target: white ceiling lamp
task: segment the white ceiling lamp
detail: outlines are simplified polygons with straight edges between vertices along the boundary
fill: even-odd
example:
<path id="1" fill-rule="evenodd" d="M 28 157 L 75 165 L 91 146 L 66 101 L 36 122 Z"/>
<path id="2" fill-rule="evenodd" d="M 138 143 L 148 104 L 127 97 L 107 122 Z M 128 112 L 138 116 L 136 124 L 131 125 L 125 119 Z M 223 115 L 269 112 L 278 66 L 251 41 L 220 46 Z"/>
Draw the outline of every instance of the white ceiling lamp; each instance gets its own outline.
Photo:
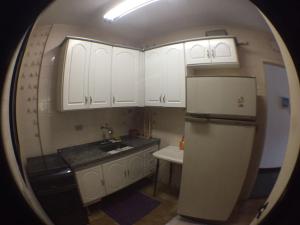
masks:
<path id="1" fill-rule="evenodd" d="M 117 20 L 122 17 L 140 8 L 160 0 L 124 0 L 124 1 L 117 5 L 106 13 L 103 17 L 104 19 L 109 21 L 113 21 Z"/>

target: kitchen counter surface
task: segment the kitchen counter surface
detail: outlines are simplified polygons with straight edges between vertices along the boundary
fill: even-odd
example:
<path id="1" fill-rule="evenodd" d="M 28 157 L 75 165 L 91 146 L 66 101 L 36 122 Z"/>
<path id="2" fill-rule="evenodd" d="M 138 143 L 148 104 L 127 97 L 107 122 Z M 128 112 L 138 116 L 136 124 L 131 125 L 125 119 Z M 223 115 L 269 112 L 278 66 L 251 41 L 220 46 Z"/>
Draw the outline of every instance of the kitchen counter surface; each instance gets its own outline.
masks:
<path id="1" fill-rule="evenodd" d="M 114 154 L 111 154 L 102 150 L 100 146 L 101 141 L 75 146 L 59 149 L 57 151 L 58 153 L 70 167 L 74 170 L 78 170 L 86 168 L 92 166 L 96 164 L 103 163 L 123 157 L 134 153 L 144 149 L 151 146 L 160 144 L 160 139 L 156 138 L 147 139 L 143 138 L 137 138 L 139 137 L 134 138 L 126 136 L 121 137 L 122 143 L 132 147 L 132 148 L 127 150 L 118 152 Z"/>

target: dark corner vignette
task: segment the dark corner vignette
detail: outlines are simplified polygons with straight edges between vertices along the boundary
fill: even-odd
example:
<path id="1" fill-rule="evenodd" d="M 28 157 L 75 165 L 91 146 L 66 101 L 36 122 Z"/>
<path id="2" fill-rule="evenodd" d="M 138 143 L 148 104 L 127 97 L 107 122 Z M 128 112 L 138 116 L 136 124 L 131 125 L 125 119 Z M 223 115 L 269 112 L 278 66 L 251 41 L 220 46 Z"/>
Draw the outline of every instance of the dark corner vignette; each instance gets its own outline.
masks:
<path id="1" fill-rule="evenodd" d="M 286 45 L 290 53 L 295 65 L 298 75 L 300 72 L 300 43 L 296 40 L 299 40 L 300 36 L 300 26 L 299 22 L 300 17 L 299 13 L 300 5 L 299 1 L 289 0 L 284 2 L 280 1 L 260 0 L 251 0 L 268 18 L 272 22 L 274 26 L 278 31 Z M 298 203 L 300 199 L 300 192 L 299 194 L 300 182 L 299 178 L 300 176 L 300 161 L 298 156 L 297 163 L 294 170 L 288 185 L 287 189 L 279 201 L 272 210 L 261 223 L 263 225 L 295 225 L 300 223 L 299 207 Z"/>
<path id="2" fill-rule="evenodd" d="M 0 67 L 1 76 L 0 79 L 1 89 L 2 91 L 6 72 L 12 56 L 16 47 L 26 31 L 34 22 L 36 18 L 45 7 L 53 1 L 49 0 L 26 0 L 22 1 L 16 0 L 2 2 L 0 15 L 2 28 L 1 42 Z M 270 20 L 279 32 L 286 44 L 290 52 L 295 64 L 298 73 L 300 73 L 300 13 L 299 15 L 300 5 L 299 1 L 293 0 L 280 1 L 268 0 L 251 0 Z M 32 224 L 37 225 L 42 223 L 30 208 L 19 192 L 10 172 L 5 157 L 2 142 L 0 148 L 0 177 L 1 189 L 0 193 L 1 205 L 1 221 L 6 224 Z M 300 187 L 300 163 L 299 159 L 290 181 L 286 192 L 270 214 L 265 219 L 261 224 L 264 225 L 292 225 L 300 224 L 300 220 L 299 207 L 300 195 L 299 191 Z"/>

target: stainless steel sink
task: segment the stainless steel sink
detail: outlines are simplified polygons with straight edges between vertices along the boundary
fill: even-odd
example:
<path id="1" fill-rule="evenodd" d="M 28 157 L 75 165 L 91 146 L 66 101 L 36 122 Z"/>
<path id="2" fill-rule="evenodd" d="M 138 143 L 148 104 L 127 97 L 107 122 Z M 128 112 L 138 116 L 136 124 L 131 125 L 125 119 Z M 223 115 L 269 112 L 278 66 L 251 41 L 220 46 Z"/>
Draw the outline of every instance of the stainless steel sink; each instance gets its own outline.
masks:
<path id="1" fill-rule="evenodd" d="M 129 146 L 121 142 L 117 142 L 115 143 L 110 143 L 103 145 L 99 147 L 101 150 L 106 152 L 114 150 L 123 148 Z"/>

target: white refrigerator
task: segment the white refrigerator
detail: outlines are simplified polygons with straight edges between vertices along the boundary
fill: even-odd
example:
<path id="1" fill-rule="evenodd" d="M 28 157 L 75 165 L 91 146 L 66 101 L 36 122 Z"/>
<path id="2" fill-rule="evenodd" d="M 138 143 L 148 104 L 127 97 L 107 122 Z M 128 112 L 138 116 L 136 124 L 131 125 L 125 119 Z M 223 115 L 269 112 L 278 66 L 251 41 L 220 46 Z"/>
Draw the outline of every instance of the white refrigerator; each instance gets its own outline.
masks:
<path id="1" fill-rule="evenodd" d="M 182 175 L 178 211 L 180 215 L 211 221 L 226 221 L 230 216 L 236 204 L 242 189 L 246 176 L 251 156 L 256 126 L 255 127 L 256 111 L 256 83 L 255 78 L 249 77 L 187 77 L 187 106 L 185 122 L 185 144 Z"/>

